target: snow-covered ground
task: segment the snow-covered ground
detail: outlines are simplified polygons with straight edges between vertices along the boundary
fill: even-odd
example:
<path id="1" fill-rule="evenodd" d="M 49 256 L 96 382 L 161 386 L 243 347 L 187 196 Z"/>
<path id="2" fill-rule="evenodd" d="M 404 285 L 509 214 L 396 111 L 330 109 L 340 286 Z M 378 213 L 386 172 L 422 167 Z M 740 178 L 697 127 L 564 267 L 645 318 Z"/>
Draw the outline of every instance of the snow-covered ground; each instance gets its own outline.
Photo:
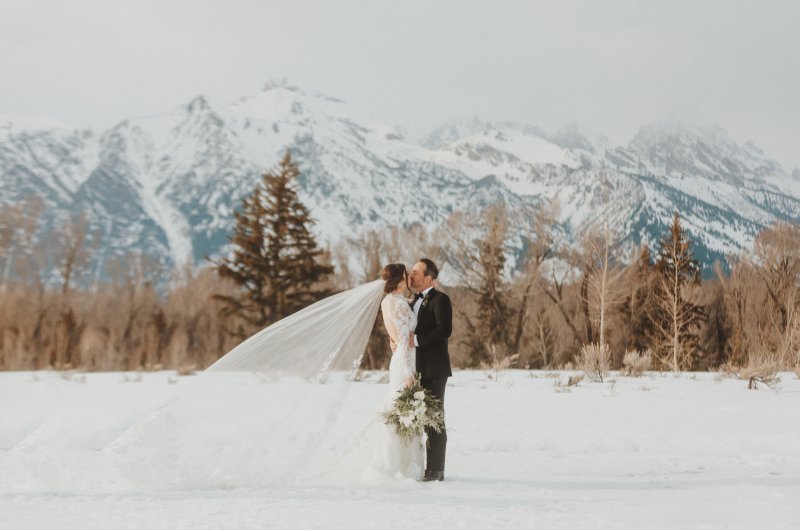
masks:
<path id="1" fill-rule="evenodd" d="M 370 456 L 366 433 L 385 390 L 379 373 L 366 374 L 361 382 L 335 381 L 314 385 L 272 380 L 262 375 L 221 373 L 180 377 L 172 373 L 0 373 L 0 529 L 45 528 L 419 528 L 423 525 L 450 528 L 797 528 L 800 518 L 800 380 L 786 372 L 778 389 L 747 390 L 744 382 L 707 373 L 675 375 L 649 374 L 639 378 L 616 376 L 614 385 L 584 382 L 566 392 L 553 385 L 560 373 L 503 371 L 496 382 L 485 372 L 458 372 L 447 389 L 448 452 L 445 483 L 418 483 L 409 479 L 365 484 L 359 474 Z"/>

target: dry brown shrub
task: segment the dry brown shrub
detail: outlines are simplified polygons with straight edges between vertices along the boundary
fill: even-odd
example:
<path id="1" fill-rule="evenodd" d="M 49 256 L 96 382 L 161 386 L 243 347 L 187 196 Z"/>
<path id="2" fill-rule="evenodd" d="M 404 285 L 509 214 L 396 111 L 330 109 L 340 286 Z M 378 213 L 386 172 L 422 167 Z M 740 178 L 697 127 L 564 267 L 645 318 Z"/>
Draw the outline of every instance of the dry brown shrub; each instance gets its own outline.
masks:
<path id="1" fill-rule="evenodd" d="M 626 375 L 637 377 L 646 371 L 650 369 L 652 362 L 652 352 L 648 349 L 641 353 L 636 350 L 630 350 L 625 353 L 623 360 L 623 367 L 624 365 Z"/>
<path id="2" fill-rule="evenodd" d="M 184 365 L 179 365 L 176 371 L 177 375 L 182 376 L 194 375 L 197 370 L 197 365 L 193 364 L 188 364 Z"/>
<path id="3" fill-rule="evenodd" d="M 577 374 L 575 375 L 570 375 L 565 379 L 560 377 L 554 380 L 554 386 L 557 392 L 561 393 L 566 392 L 571 392 L 571 387 L 577 387 L 580 382 L 584 379 L 584 375 Z"/>
<path id="4" fill-rule="evenodd" d="M 90 370 L 109 370 L 114 368 L 110 363 L 109 346 L 110 348 L 109 333 L 108 328 L 100 328 L 93 326 L 85 328 L 78 341 L 77 347 L 78 357 L 82 360 L 83 368 Z"/>
<path id="5" fill-rule="evenodd" d="M 748 382 L 747 389 L 758 389 L 758 384 L 763 384 L 773 389 L 780 381 L 778 374 L 780 363 L 776 355 L 763 354 L 752 356 L 748 365 L 741 369 L 737 374 L 738 378 Z"/>
<path id="6" fill-rule="evenodd" d="M 722 375 L 729 378 L 737 377 L 737 375 L 740 371 L 741 367 L 735 364 L 730 361 L 721 364 L 718 368 L 718 372 Z"/>
<path id="7" fill-rule="evenodd" d="M 488 379 L 496 381 L 499 379 L 499 373 L 515 366 L 519 359 L 519 354 L 513 354 L 500 359 L 494 358 L 491 363 L 481 363 L 481 369 L 486 370 Z M 493 376 L 491 372 L 495 373 Z"/>
<path id="8" fill-rule="evenodd" d="M 602 382 L 607 377 L 610 366 L 610 352 L 607 344 L 590 343 L 582 346 L 580 355 L 577 360 L 578 369 L 584 372 L 591 381 Z"/>

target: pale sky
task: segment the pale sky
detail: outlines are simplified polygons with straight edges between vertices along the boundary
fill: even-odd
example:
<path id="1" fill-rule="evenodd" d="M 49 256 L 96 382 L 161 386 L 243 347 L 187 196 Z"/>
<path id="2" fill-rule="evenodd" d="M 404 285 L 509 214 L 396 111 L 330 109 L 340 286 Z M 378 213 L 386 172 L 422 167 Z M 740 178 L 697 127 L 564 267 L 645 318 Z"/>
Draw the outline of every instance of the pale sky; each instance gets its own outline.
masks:
<path id="1" fill-rule="evenodd" d="M 75 127 L 107 128 L 126 118 L 165 112 L 201 93 L 218 105 L 258 92 L 266 81 L 286 79 L 289 84 L 339 98 L 376 120 L 401 127 L 415 140 L 449 119 L 475 115 L 487 120 L 516 120 L 552 131 L 573 121 L 625 145 L 643 123 L 678 120 L 689 125 L 721 125 L 739 142 L 751 139 L 790 171 L 800 163 L 800 1 L 682 1 L 582 1 L 306 0 L 186 0 L 0 0 L 0 114 L 43 114 Z"/>

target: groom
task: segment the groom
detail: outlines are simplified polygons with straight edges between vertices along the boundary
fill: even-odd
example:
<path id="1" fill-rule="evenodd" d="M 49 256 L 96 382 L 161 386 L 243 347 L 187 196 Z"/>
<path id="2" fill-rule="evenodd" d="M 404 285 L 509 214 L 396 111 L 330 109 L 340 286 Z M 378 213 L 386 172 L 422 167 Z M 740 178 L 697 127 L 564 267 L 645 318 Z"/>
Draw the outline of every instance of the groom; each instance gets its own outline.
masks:
<path id="1" fill-rule="evenodd" d="M 438 276 L 438 269 L 431 259 L 422 258 L 413 266 L 410 276 L 411 287 L 417 293 L 412 306 L 417 319 L 415 334 L 410 340 L 410 346 L 416 348 L 416 367 L 421 376 L 421 385 L 431 392 L 444 405 L 444 397 L 447 380 L 452 374 L 448 349 L 448 339 L 452 331 L 452 306 L 448 296 L 434 289 L 431 284 Z M 423 481 L 444 481 L 445 452 L 447 439 L 446 431 L 443 427 L 441 434 L 431 429 L 426 429 L 428 440 L 426 467 Z"/>

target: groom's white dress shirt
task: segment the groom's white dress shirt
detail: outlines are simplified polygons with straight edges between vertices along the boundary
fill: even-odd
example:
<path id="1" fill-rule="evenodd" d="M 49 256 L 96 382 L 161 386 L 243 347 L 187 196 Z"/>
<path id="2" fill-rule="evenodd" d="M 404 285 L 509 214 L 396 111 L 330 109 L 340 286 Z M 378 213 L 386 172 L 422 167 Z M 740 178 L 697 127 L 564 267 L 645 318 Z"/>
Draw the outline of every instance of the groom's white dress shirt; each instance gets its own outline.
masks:
<path id="1" fill-rule="evenodd" d="M 430 287 L 421 292 L 423 296 L 418 299 L 415 303 L 413 307 L 414 314 L 418 319 L 420 309 L 425 295 L 434 287 Z M 416 333 L 414 336 L 414 341 L 415 347 L 419 347 Z"/>

